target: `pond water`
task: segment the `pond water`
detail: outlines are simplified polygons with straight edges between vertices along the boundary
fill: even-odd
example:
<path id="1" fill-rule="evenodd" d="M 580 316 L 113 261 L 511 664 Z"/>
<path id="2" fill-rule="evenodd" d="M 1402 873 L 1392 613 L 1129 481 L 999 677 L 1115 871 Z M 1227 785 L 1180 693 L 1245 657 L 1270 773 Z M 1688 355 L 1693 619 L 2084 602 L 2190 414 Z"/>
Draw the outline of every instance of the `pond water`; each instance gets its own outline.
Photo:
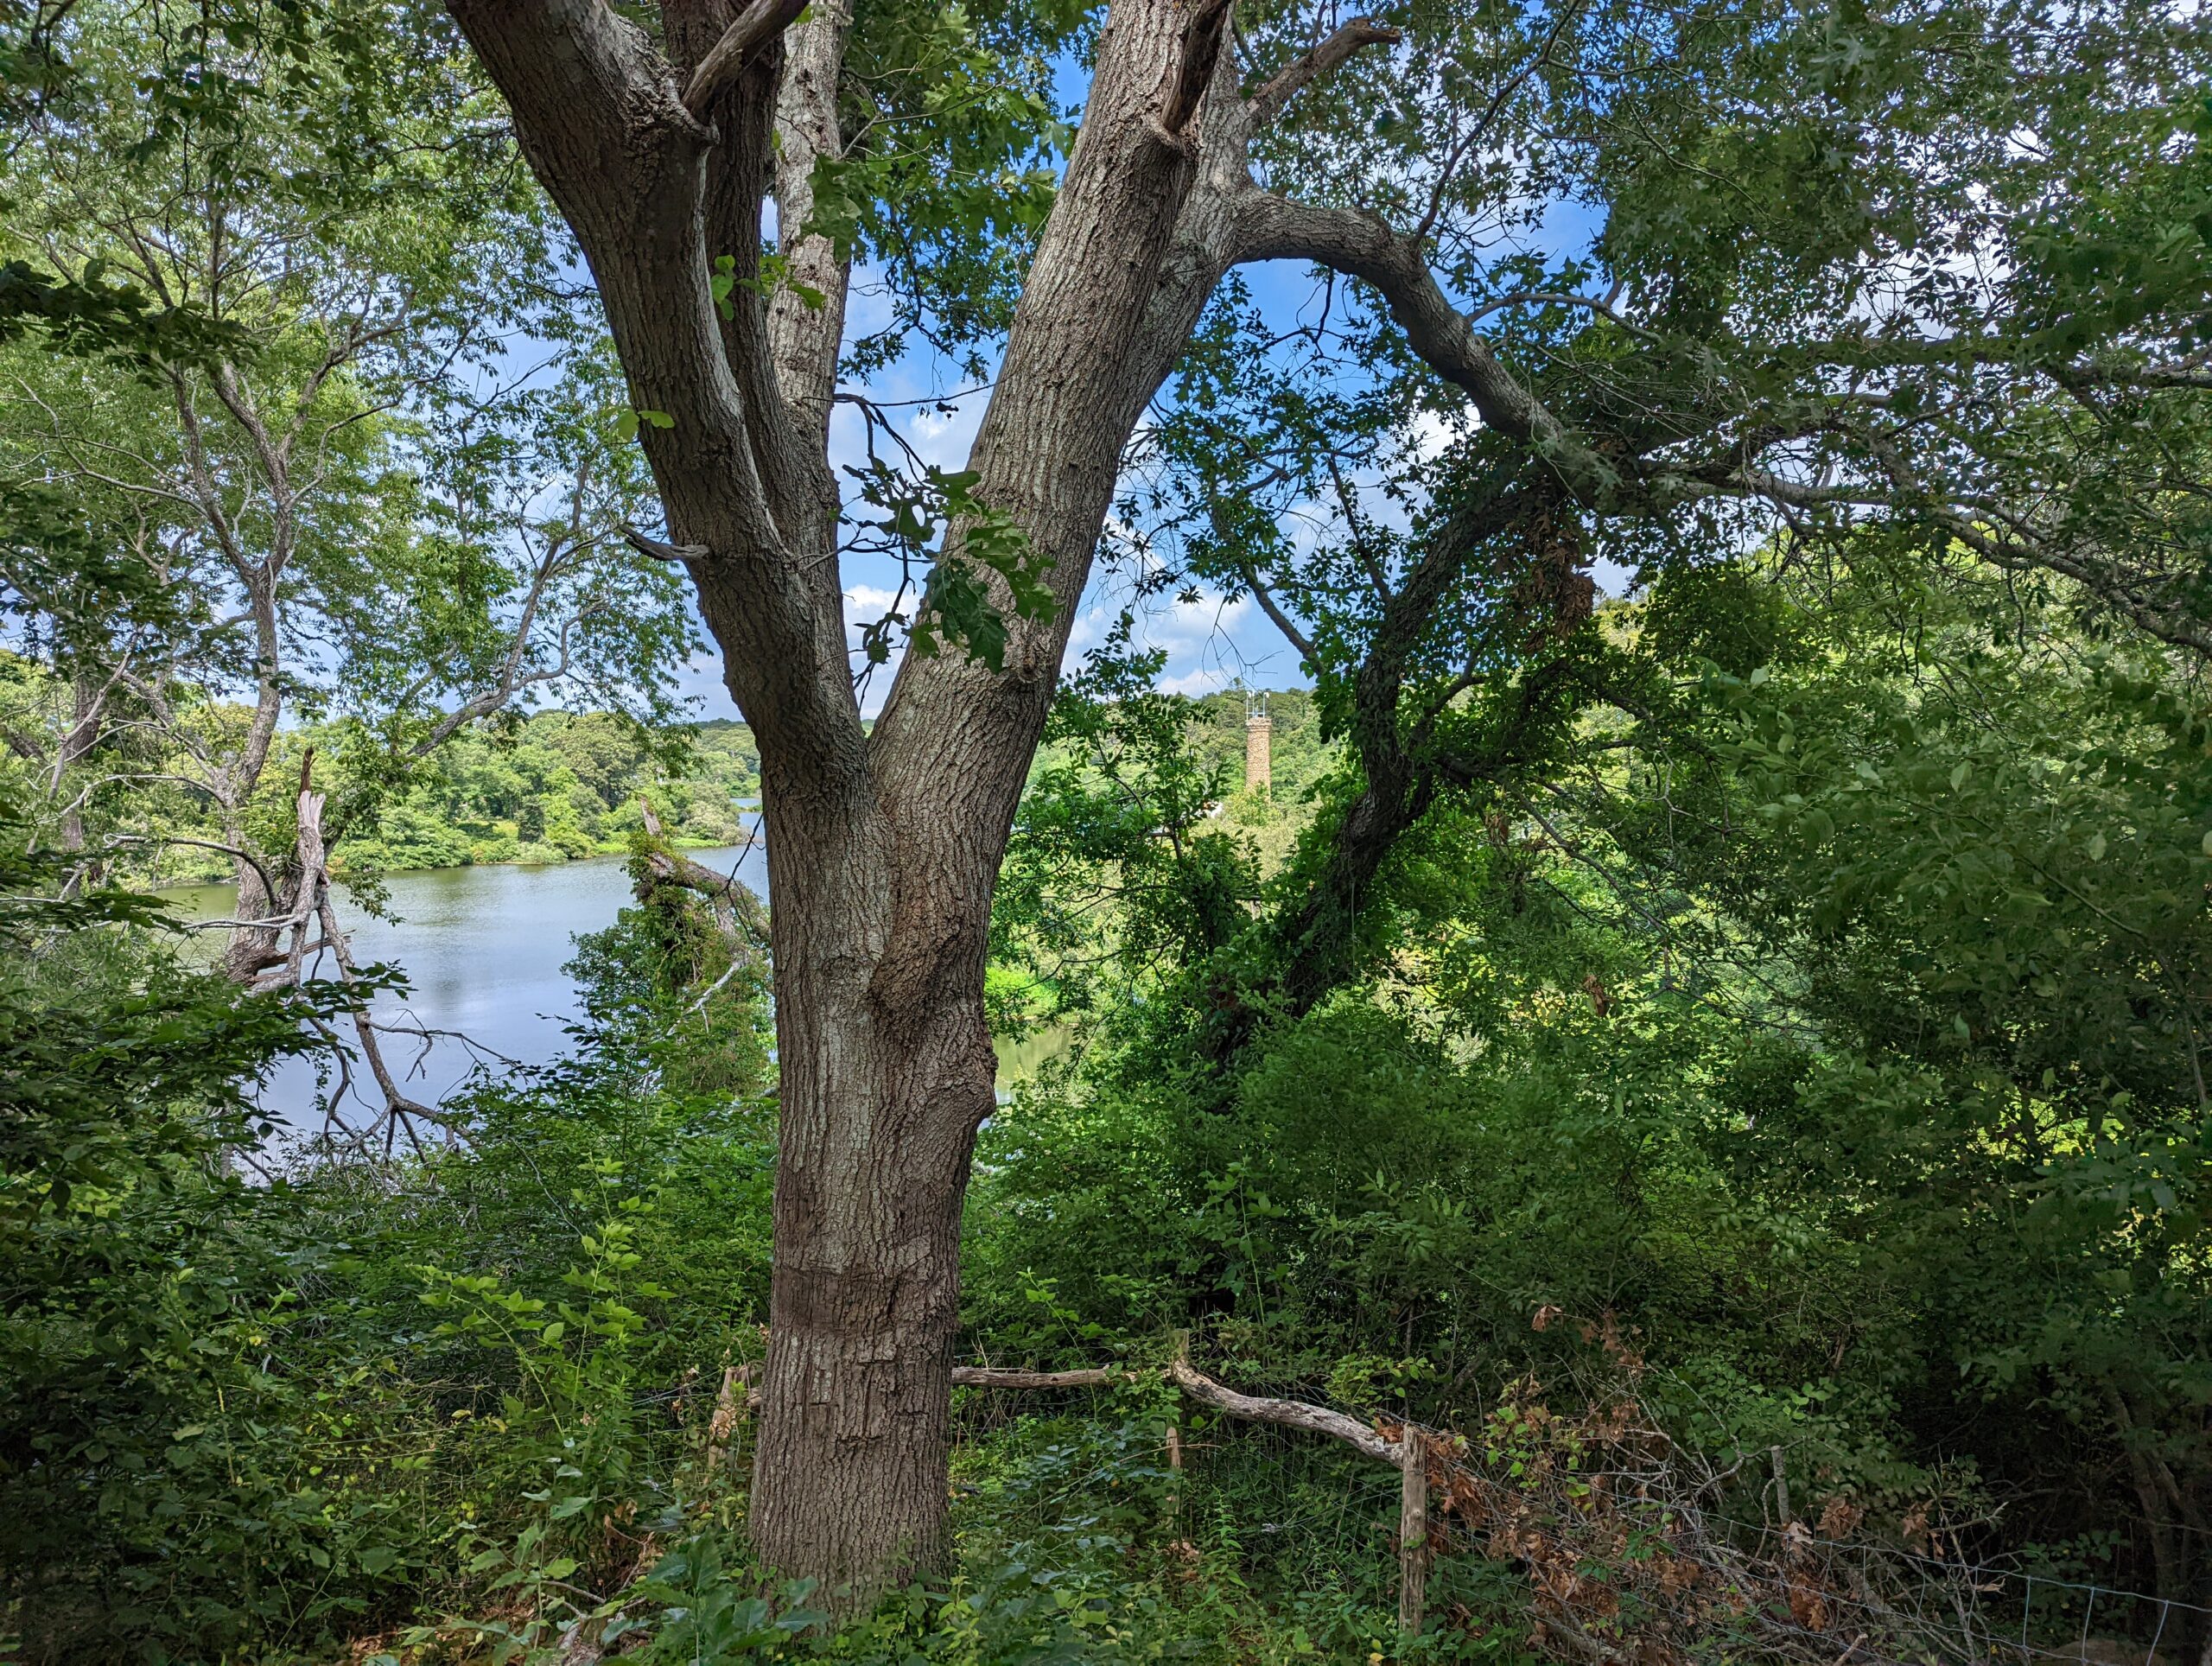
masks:
<path id="1" fill-rule="evenodd" d="M 388 875 L 388 919 L 366 914 L 340 885 L 335 898 L 359 963 L 385 963 L 404 972 L 410 994 L 376 1003 L 380 1020 L 460 1033 L 489 1052 L 531 1065 L 548 1063 L 564 1049 L 563 1025 L 582 1016 L 575 989 L 562 968 L 572 957 L 574 936 L 604 929 L 632 899 L 625 857 L 612 855 L 548 867 L 486 866 Z M 470 1047 L 449 1038 L 385 1037 L 385 1058 L 410 1097 L 435 1104 L 470 1073 Z M 313 1065 L 300 1061 L 280 1068 L 262 1087 L 262 1103 L 280 1120 L 302 1126 L 311 1119 L 316 1087 Z M 688 851 L 691 858 L 767 893 L 765 850 L 758 845 Z M 188 919 L 224 919 L 235 905 L 231 887 L 176 887 L 162 893 Z M 1065 1045 L 1057 1036 L 1001 1047 L 1001 1082 L 1026 1072 Z M 207 955 L 219 954 L 226 933 L 210 931 L 194 939 Z"/>

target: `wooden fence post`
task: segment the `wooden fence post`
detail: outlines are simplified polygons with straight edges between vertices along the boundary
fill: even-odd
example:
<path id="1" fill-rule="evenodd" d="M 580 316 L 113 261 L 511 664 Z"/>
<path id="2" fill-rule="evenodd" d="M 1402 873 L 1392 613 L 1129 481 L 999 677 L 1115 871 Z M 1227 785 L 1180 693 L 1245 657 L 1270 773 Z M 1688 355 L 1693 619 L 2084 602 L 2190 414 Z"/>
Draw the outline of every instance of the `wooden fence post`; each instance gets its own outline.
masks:
<path id="1" fill-rule="evenodd" d="M 1166 1428 L 1166 1447 L 1171 1472 L 1167 1504 L 1171 1522 L 1176 1529 L 1179 1540 L 1182 1537 L 1180 1512 L 1184 1462 L 1184 1447 L 1179 1416 L 1172 1415 Z"/>
<path id="2" fill-rule="evenodd" d="M 1428 1560 L 1428 1531 L 1424 1443 L 1419 1433 L 1408 1423 L 1402 1425 L 1402 1483 L 1400 1629 L 1409 1635 L 1420 1632 L 1424 1617 L 1426 1579 Z"/>

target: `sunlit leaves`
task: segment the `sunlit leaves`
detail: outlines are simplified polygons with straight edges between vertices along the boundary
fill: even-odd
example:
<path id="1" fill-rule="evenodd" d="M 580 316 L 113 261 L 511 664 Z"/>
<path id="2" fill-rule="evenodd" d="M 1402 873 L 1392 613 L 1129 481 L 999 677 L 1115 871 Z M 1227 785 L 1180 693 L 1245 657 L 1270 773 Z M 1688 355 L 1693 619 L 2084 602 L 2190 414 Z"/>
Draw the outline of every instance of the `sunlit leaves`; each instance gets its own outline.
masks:
<path id="1" fill-rule="evenodd" d="M 741 288 L 766 298 L 787 287 L 809 310 L 820 311 L 826 303 L 826 297 L 821 290 L 790 277 L 790 257 L 773 251 L 760 253 L 755 273 L 738 273 L 735 256 L 726 253 L 717 257 L 709 280 L 709 295 L 720 315 L 727 321 L 736 317 L 734 294 Z"/>
<path id="2" fill-rule="evenodd" d="M 675 418 L 669 413 L 656 410 L 626 407 L 616 414 L 614 428 L 617 437 L 626 442 L 636 438 L 641 424 L 664 430 L 675 427 Z"/>

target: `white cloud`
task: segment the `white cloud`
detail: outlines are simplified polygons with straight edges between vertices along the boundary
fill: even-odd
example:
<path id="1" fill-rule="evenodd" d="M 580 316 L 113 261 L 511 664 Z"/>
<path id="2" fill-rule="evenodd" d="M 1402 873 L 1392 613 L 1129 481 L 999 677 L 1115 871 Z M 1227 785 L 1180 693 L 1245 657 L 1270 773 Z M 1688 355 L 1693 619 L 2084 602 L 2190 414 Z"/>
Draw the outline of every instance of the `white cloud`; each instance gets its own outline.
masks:
<path id="1" fill-rule="evenodd" d="M 1130 642 L 1138 652 L 1162 650 L 1166 656 L 1159 685 L 1172 692 L 1196 694 L 1215 691 L 1241 679 L 1258 686 L 1279 687 L 1303 685 L 1294 654 L 1249 595 L 1231 600 L 1217 590 L 1201 590 L 1195 598 L 1136 596 L 1125 574 L 1101 573 L 1096 575 L 1072 625 L 1066 663 L 1071 668 L 1079 665 L 1083 653 L 1103 641 L 1126 607 L 1135 615 Z"/>
<path id="2" fill-rule="evenodd" d="M 1423 464 L 1433 463 L 1465 432 L 1467 424 L 1447 421 L 1443 416 L 1432 410 L 1425 410 L 1415 414 L 1406 448 L 1413 459 Z"/>

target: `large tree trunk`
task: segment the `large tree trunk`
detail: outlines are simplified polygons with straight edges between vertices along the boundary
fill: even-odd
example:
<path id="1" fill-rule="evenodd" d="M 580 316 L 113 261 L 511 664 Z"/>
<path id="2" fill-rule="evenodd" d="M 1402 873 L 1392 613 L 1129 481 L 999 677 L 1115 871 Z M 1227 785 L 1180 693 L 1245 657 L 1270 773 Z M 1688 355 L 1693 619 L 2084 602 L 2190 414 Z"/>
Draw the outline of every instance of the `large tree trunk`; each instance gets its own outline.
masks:
<path id="1" fill-rule="evenodd" d="M 771 868 L 779 927 L 795 887 L 807 896 L 776 955 L 781 1100 L 771 1331 L 751 1524 L 755 1549 L 767 1566 L 820 1579 L 830 1602 L 863 1601 L 887 1583 L 938 1564 L 948 1491 L 949 1379 L 957 1306 L 958 1229 L 975 1130 L 994 1102 L 995 1060 L 983 1017 L 981 954 L 963 956 L 938 986 L 887 1002 L 873 994 L 862 947 L 887 920 L 887 874 L 840 874 L 810 853 L 779 858 L 791 844 L 771 833 Z"/>
<path id="2" fill-rule="evenodd" d="M 894 995 L 875 987 L 885 953 L 899 930 L 894 828 L 869 793 L 827 794 L 818 776 L 775 765 L 763 754 L 779 1071 L 779 1157 L 774 1198 L 775 1264 L 751 1528 L 757 1553 L 770 1568 L 822 1581 L 823 1599 L 860 1599 L 938 1556 L 947 1481 L 950 1359 L 956 1307 L 957 1234 L 968 1152 L 993 1097 L 994 1060 L 982 1017 L 982 955 L 958 955 L 932 988 Z M 955 899 L 938 897 L 938 912 L 959 913 Z"/>
<path id="3" fill-rule="evenodd" d="M 1052 621 L 1015 636 L 1003 675 L 950 656 L 900 677 L 868 742 L 866 783 L 827 817 L 817 761 L 777 769 L 763 748 L 775 944 L 782 1112 L 769 1353 L 751 1522 L 755 1549 L 769 1565 L 822 1579 L 834 1606 L 857 1606 L 906 1574 L 937 1565 L 943 1548 L 959 1224 L 976 1131 L 994 1104 L 995 1065 L 983 1006 L 991 892 L 1127 437 L 1194 319 L 1181 320 L 1166 353 L 1145 353 L 1137 339 L 1191 175 L 1188 160 L 1146 120 L 1145 96 L 1173 60 L 1185 16 L 1173 4 L 1131 9 L 1103 43 L 1088 124 L 1033 266 L 972 457 L 985 501 L 1013 516 L 1053 563 L 1062 604 Z"/>

